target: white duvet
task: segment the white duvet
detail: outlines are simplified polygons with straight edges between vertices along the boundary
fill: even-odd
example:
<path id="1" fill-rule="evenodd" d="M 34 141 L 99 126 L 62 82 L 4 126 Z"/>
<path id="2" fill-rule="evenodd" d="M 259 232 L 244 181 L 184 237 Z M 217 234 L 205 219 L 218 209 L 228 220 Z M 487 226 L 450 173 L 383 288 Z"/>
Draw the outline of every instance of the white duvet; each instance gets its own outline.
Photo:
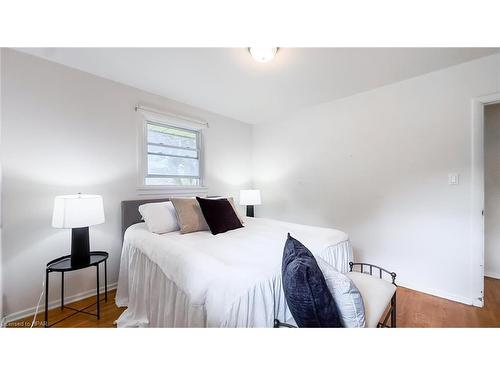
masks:
<path id="1" fill-rule="evenodd" d="M 287 232 L 300 241 L 315 255 L 322 258 L 342 272 L 348 272 L 348 263 L 352 258 L 352 250 L 346 233 L 332 229 L 301 225 L 267 219 L 245 218 L 245 227 L 214 236 L 207 231 L 181 235 L 178 231 L 160 235 L 150 233 L 144 223 L 136 224 L 127 229 L 124 240 L 116 301 L 118 306 L 128 307 L 117 321 L 118 326 L 201 327 L 271 327 L 275 317 L 287 321 L 291 316 L 286 306 L 281 285 L 281 260 Z"/>

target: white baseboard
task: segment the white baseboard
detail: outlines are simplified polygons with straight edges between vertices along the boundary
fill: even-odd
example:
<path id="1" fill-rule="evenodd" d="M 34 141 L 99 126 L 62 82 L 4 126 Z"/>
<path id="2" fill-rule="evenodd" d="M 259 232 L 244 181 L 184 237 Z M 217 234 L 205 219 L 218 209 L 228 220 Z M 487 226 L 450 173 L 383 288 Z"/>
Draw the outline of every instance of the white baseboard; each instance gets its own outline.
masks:
<path id="1" fill-rule="evenodd" d="M 500 279 L 500 273 L 490 272 L 485 271 L 484 275 L 487 277 L 495 278 L 496 279 Z"/>
<path id="2" fill-rule="evenodd" d="M 423 293 L 450 300 L 456 302 L 468 305 L 472 305 L 478 307 L 483 307 L 483 301 L 476 299 L 469 298 L 445 292 L 439 290 L 422 288 L 418 287 L 405 283 L 401 283 L 396 280 L 398 286 L 404 287 L 410 289 Z"/>
<path id="3" fill-rule="evenodd" d="M 30 308 L 10 314 L 4 317 L 1 322 L 1 327 L 3 327 L 10 322 L 14 321 L 30 316 L 34 315 L 37 306 L 35 306 Z M 86 291 L 73 295 L 74 296 L 65 297 L 64 301 L 66 305 L 67 304 L 81 300 L 89 297 L 95 295 L 96 291 L 94 289 Z M 49 301 L 48 308 L 49 310 L 60 306 L 60 299 Z M 108 284 L 108 292 L 117 288 L 117 282 Z M 44 310 L 44 304 L 43 299 L 39 308 L 39 312 Z M 100 287 L 100 293 L 104 293 L 105 287 Z"/>

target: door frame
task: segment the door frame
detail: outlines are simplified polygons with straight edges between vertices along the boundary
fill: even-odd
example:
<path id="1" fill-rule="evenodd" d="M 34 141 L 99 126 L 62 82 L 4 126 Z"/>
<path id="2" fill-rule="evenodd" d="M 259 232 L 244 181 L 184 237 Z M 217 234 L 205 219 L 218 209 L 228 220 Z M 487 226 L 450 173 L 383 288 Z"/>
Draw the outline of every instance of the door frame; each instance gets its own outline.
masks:
<path id="1" fill-rule="evenodd" d="M 470 237 L 471 243 L 471 270 L 473 290 L 473 295 L 478 295 L 473 300 L 473 306 L 483 307 L 484 303 L 484 211 L 485 200 L 484 167 L 485 162 L 484 143 L 484 106 L 493 104 L 500 103 L 500 92 L 475 98 L 472 99 L 472 107 L 471 148 L 472 152 L 471 175 L 471 233 Z"/>

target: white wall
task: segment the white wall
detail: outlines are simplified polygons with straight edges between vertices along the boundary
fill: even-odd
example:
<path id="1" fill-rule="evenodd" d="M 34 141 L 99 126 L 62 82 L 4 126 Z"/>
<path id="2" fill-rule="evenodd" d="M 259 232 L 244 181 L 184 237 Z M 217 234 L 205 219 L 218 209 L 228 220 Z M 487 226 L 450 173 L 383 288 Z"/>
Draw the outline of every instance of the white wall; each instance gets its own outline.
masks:
<path id="1" fill-rule="evenodd" d="M 205 119 L 210 122 L 210 128 L 203 131 L 206 181 L 210 194 L 238 194 L 239 189 L 250 187 L 251 153 L 249 142 L 251 130 L 249 125 L 50 62 L 11 50 L 4 50 L 2 57 L 2 104 L 3 220 L 3 299 L 4 315 L 12 314 L 34 307 L 39 297 L 45 264 L 51 259 L 68 253 L 71 231 L 51 228 L 53 198 L 57 195 L 81 192 L 104 195 L 106 223 L 91 228 L 91 248 L 110 251 L 109 283 L 117 282 L 119 258 L 121 251 L 120 224 L 120 201 L 136 197 L 137 173 L 136 138 L 139 116 L 133 109 L 138 102 L 182 114 Z M 95 288 L 94 269 L 87 269 L 68 274 L 66 288 L 67 297 Z M 51 301 L 59 298 L 59 277 L 52 277 L 51 284 Z"/>
<path id="2" fill-rule="evenodd" d="M 350 234 L 357 259 L 377 264 L 397 272 L 399 282 L 415 289 L 472 304 L 481 293 L 473 287 L 471 262 L 474 258 L 469 246 L 471 213 L 471 98 L 500 91 L 500 55 L 495 55 L 342 99 L 322 104 L 290 115 L 278 123 L 255 126 L 253 132 L 253 157 L 254 187 L 262 189 L 263 205 L 256 208 L 256 215 L 342 229 Z M 460 173 L 460 185 L 448 185 L 447 180 L 449 172 Z"/>
<path id="3" fill-rule="evenodd" d="M 500 104 L 485 106 L 484 120 L 485 124 L 484 150 L 485 154 L 485 275 L 500 278 Z"/>

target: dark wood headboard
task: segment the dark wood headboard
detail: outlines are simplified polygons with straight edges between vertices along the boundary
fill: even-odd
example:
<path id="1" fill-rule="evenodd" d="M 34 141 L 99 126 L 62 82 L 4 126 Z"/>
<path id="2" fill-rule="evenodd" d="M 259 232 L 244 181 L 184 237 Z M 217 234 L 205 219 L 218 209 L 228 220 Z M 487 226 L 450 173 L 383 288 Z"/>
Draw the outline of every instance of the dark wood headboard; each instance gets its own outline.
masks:
<path id="1" fill-rule="evenodd" d="M 138 209 L 140 205 L 148 203 L 161 202 L 165 202 L 170 200 L 167 198 L 160 199 L 149 199 L 131 200 L 121 201 L 121 216 L 122 234 L 122 238 L 127 228 L 132 225 L 143 221 Z"/>

